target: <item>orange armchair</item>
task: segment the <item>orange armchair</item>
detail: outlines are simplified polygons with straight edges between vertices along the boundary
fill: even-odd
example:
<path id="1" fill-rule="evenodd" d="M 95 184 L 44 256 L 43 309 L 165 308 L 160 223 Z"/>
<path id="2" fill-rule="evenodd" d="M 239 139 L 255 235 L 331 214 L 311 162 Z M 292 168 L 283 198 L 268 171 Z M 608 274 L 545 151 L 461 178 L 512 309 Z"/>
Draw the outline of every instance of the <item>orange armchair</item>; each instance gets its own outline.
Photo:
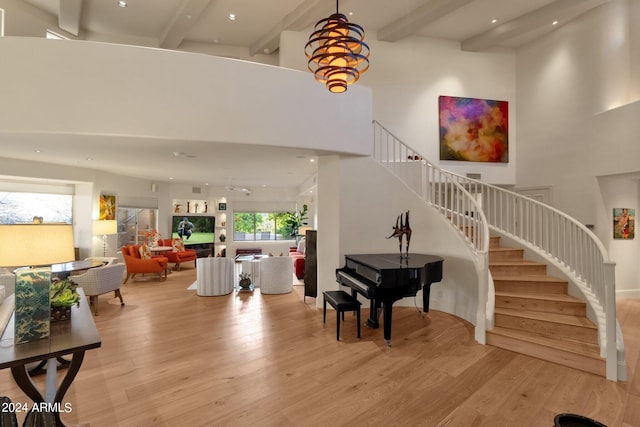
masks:
<path id="1" fill-rule="evenodd" d="M 168 259 L 163 256 L 154 256 L 149 259 L 142 259 L 140 253 L 140 244 L 121 247 L 121 249 L 126 266 L 127 276 L 123 283 L 127 283 L 129 278 L 133 278 L 135 274 L 158 273 L 162 281 L 167 278 L 167 269 Z"/>
<path id="2" fill-rule="evenodd" d="M 196 265 L 197 256 L 197 252 L 193 249 L 184 249 L 183 251 L 179 251 L 175 252 L 171 251 L 166 252 L 162 255 L 167 257 L 169 262 L 175 263 L 175 270 L 180 270 L 180 264 L 184 262 L 194 261 L 194 269 Z M 159 241 L 159 245 L 164 246 L 172 246 L 172 239 L 162 239 Z"/>

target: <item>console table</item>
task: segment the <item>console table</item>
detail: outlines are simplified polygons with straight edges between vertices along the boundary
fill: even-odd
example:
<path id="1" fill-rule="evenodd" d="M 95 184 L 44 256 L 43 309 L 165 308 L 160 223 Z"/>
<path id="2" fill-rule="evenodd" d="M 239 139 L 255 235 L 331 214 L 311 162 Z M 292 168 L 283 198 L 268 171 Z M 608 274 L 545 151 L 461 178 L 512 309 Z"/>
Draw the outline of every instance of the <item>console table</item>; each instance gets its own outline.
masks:
<path id="1" fill-rule="evenodd" d="M 0 369 L 10 368 L 15 382 L 26 395 L 36 403 L 43 402 L 51 403 L 54 408 L 64 408 L 63 398 L 79 370 L 86 350 L 97 348 L 101 346 L 101 340 L 97 330 L 82 288 L 78 288 L 80 304 L 72 307 L 71 320 L 51 323 L 49 338 L 14 345 L 14 315 L 10 320 L 0 340 Z M 35 386 L 25 365 L 38 361 L 47 360 L 46 392 L 44 397 Z M 57 375 L 57 357 L 72 354 L 72 359 L 65 376 L 56 391 Z M 56 426 L 64 426 L 60 418 L 59 411 L 55 411 Z"/>

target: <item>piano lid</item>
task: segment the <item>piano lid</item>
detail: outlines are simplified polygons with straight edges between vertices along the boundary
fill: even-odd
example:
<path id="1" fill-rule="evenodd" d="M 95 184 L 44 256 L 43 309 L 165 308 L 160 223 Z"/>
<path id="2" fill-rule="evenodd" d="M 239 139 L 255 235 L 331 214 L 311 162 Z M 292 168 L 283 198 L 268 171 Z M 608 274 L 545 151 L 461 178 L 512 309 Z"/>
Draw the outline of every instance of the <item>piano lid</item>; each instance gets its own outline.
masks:
<path id="1" fill-rule="evenodd" d="M 399 252 L 395 253 L 377 254 L 363 254 L 345 255 L 345 259 L 371 268 L 378 271 L 387 270 L 394 270 L 407 268 L 414 269 L 424 268 L 428 264 L 444 261 L 442 257 L 433 255 L 410 253 L 408 258 L 401 258 Z"/>

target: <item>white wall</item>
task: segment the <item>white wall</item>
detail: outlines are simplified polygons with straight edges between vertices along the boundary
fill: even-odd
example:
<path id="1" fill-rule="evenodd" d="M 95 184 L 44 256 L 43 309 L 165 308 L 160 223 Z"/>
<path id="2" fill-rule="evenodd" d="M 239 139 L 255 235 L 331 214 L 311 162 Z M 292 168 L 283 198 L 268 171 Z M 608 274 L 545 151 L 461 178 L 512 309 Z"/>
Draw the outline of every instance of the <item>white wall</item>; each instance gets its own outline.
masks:
<path id="1" fill-rule="evenodd" d="M 348 97 L 336 98 L 310 80 L 308 74 L 283 68 L 212 56 L 138 47 L 80 41 L 47 40 L 36 38 L 0 37 L 0 55 L 3 59 L 2 78 L 0 82 L 0 133 L 30 133 L 68 135 L 82 135 L 89 143 L 92 136 L 125 136 L 153 139 L 174 139 L 186 141 L 203 141 L 331 150 L 343 153 L 367 154 L 371 152 L 371 91 L 363 87 L 353 89 Z M 279 108 L 272 108 L 276 100 Z"/>
<path id="2" fill-rule="evenodd" d="M 366 40 L 371 47 L 370 68 L 355 85 L 350 86 L 346 93 L 334 96 L 336 102 L 359 86 L 371 87 L 373 95 L 373 117 L 403 141 L 435 164 L 447 170 L 464 175 L 468 173 L 481 173 L 483 181 L 494 184 L 515 185 L 518 142 L 516 137 L 515 54 L 510 51 L 503 51 L 476 53 L 461 51 L 458 43 L 420 37 L 411 37 L 395 43 L 375 41 L 375 33 L 367 33 Z M 438 99 L 440 95 L 480 98 L 509 101 L 509 164 L 495 164 L 468 162 L 439 161 L 439 142 Z M 304 46 L 311 32 L 282 32 L 280 46 L 280 65 L 291 69 L 307 70 Z M 306 70 L 309 79 L 313 80 L 312 74 Z"/>
<path id="3" fill-rule="evenodd" d="M 623 252 L 619 250 L 620 243 L 611 239 L 611 213 L 614 203 L 637 202 L 635 185 L 610 185 L 606 180 L 598 182 L 598 177 L 639 171 L 640 145 L 636 140 L 640 130 L 640 116 L 638 59 L 640 43 L 637 21 L 631 26 L 631 19 L 638 16 L 639 0 L 615 0 L 589 12 L 547 36 L 517 50 L 518 144 L 518 158 L 517 181 L 519 186 L 552 186 L 554 206 L 586 224 L 596 224 L 595 232 L 610 250 L 610 256 L 616 263 L 617 288 L 627 293 L 631 288 L 640 292 L 636 263 L 629 254 L 639 253 L 640 240 L 628 241 Z"/>

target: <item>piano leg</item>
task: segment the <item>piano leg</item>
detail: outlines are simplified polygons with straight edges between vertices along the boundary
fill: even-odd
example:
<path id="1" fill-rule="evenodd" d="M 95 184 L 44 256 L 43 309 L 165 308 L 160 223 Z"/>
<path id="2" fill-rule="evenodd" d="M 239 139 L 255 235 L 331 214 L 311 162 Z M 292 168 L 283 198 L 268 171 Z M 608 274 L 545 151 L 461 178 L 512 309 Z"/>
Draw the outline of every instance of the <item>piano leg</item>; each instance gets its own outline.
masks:
<path id="1" fill-rule="evenodd" d="M 381 311 L 380 305 L 381 305 L 380 301 L 379 301 L 374 298 L 370 299 L 370 315 L 367 321 L 367 327 L 375 329 L 379 328 L 379 318 Z"/>
<path id="2" fill-rule="evenodd" d="M 392 303 L 383 303 L 384 315 L 384 340 L 387 346 L 391 346 L 391 337 L 392 315 Z"/>
<path id="3" fill-rule="evenodd" d="M 430 296 L 430 292 L 431 284 L 433 283 L 428 282 L 424 284 L 423 289 L 423 310 L 425 313 L 429 311 Z"/>

